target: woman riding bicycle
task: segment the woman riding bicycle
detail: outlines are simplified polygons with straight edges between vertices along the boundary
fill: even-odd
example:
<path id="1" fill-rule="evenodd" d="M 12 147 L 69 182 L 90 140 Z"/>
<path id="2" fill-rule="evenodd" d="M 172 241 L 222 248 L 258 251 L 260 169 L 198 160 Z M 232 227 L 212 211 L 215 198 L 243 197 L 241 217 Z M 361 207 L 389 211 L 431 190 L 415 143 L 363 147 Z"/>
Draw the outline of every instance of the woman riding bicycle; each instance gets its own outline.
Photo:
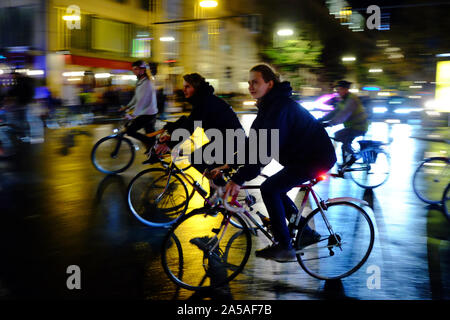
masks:
<path id="1" fill-rule="evenodd" d="M 127 135 L 128 135 L 141 141 L 145 145 L 146 149 L 145 153 L 149 152 L 155 141 L 155 138 L 151 138 L 137 132 L 137 131 L 144 127 L 146 134 L 155 131 L 156 116 L 158 112 L 155 88 L 146 71 L 147 67 L 146 63 L 141 60 L 138 60 L 132 64 L 132 70 L 138 79 L 136 86 L 135 93 L 131 101 L 124 107 L 119 109 L 119 111 L 124 111 L 133 108 L 132 118 L 134 118 L 131 122 L 127 124 Z"/>
<path id="2" fill-rule="evenodd" d="M 249 76 L 249 91 L 252 97 L 257 99 L 258 114 L 252 125 L 252 129 L 279 129 L 279 161 L 284 167 L 281 171 L 270 177 L 261 185 L 261 195 L 270 217 L 273 233 L 277 244 L 255 252 L 258 257 L 280 261 L 289 261 L 295 258 L 295 251 L 292 246 L 291 236 L 285 220 L 298 209 L 286 193 L 292 188 L 325 172 L 332 168 L 336 161 L 335 151 L 330 139 L 321 124 L 305 109 L 291 99 L 292 88 L 288 82 L 280 82 L 279 77 L 269 66 L 262 64 L 251 68 Z M 231 195 L 237 195 L 243 183 L 252 180 L 258 176 L 263 166 L 260 162 L 256 164 L 247 164 L 239 169 L 231 178 L 226 187 L 226 191 Z M 316 238 L 319 236 L 311 230 L 311 237 Z"/>
<path id="3" fill-rule="evenodd" d="M 206 170 L 216 169 L 211 171 L 210 177 L 215 179 L 219 174 L 220 170 L 228 167 L 226 160 L 231 158 L 229 154 L 227 158 L 227 150 L 226 146 L 233 144 L 233 161 L 229 165 L 236 165 L 235 157 L 238 144 L 245 143 L 245 133 L 239 120 L 236 114 L 231 107 L 223 100 L 214 95 L 214 89 L 199 73 L 191 73 L 183 76 L 184 81 L 183 86 L 183 90 L 186 100 L 192 104 L 192 111 L 188 117 L 183 116 L 175 122 L 167 124 L 164 128 L 168 134 L 163 136 L 159 141 L 155 148 L 155 154 L 161 154 L 166 152 L 178 142 L 176 141 L 170 141 L 170 135 L 177 129 L 182 128 L 188 130 L 191 135 L 200 123 L 206 134 L 210 142 L 193 152 L 190 156 L 191 162 L 196 169 L 202 173 Z M 205 150 L 210 144 L 214 142 L 215 137 L 210 135 L 208 129 L 217 129 L 223 138 L 222 145 L 215 149 L 213 153 L 214 162 L 206 161 L 204 157 Z M 243 135 L 243 139 L 237 139 L 233 137 L 227 137 L 226 131 L 231 129 L 233 130 L 242 130 Z M 221 153 L 222 157 L 218 156 L 217 152 Z M 199 158 L 202 161 L 194 161 Z"/>

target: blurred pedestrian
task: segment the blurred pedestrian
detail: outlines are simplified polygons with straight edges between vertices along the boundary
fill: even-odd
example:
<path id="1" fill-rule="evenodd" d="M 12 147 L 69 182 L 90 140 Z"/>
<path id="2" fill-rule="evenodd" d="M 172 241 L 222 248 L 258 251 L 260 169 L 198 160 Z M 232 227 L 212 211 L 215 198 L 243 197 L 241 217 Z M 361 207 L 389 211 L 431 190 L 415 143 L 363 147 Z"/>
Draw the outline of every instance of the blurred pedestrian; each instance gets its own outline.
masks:
<path id="1" fill-rule="evenodd" d="M 14 83 L 13 87 L 9 90 L 8 95 L 12 100 L 12 105 L 10 109 L 11 113 L 11 117 L 9 121 L 13 124 L 18 131 L 18 133 L 24 137 L 29 136 L 29 125 L 27 119 L 27 110 L 30 105 L 33 101 L 34 96 L 35 92 L 35 88 L 33 79 L 21 73 L 13 73 L 12 75 Z"/>

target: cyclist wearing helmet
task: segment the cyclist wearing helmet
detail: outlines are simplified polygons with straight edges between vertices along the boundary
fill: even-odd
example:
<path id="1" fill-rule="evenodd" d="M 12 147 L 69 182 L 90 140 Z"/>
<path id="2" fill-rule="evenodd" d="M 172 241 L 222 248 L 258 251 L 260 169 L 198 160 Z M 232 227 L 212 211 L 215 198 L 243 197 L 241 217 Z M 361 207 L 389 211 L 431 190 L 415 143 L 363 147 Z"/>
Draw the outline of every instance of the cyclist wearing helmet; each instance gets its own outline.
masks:
<path id="1" fill-rule="evenodd" d="M 129 109 L 133 109 L 131 116 L 133 119 L 127 126 L 127 134 L 141 141 L 146 147 L 145 153 L 148 153 L 155 141 L 155 138 L 150 138 L 143 134 L 136 132 L 144 127 L 146 134 L 155 131 L 156 116 L 158 112 L 157 107 L 156 93 L 155 88 L 146 71 L 147 67 L 146 63 L 141 60 L 138 60 L 132 64 L 132 70 L 138 79 L 136 84 L 135 93 L 131 101 L 124 107 L 119 109 L 119 111 L 124 111 Z"/>
<path id="2" fill-rule="evenodd" d="M 342 148 L 343 166 L 347 166 L 353 164 L 357 159 L 353 156 L 354 152 L 351 146 L 352 142 L 356 137 L 364 135 L 368 129 L 368 117 L 362 104 L 357 96 L 349 92 L 351 82 L 340 80 L 336 86 L 336 88 L 341 99 L 337 104 L 337 108 L 325 116 L 318 120 L 323 123 L 324 127 L 337 125 L 343 123 L 345 128 L 335 133 L 335 140 L 342 142 Z M 346 155 L 351 155 L 350 159 L 346 159 Z"/>

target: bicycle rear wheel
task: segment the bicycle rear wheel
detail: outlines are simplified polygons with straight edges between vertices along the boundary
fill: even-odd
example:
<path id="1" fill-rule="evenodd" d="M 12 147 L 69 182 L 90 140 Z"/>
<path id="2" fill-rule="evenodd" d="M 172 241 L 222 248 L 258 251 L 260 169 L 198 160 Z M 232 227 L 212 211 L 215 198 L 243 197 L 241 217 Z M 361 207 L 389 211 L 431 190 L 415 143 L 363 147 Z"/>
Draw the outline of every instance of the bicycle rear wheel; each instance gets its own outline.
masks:
<path id="1" fill-rule="evenodd" d="M 108 174 L 115 174 L 123 172 L 129 168 L 134 161 L 135 151 L 133 144 L 129 139 L 114 135 L 115 136 L 110 136 L 100 139 L 94 146 L 91 153 L 91 160 L 95 168 L 101 172 Z"/>
<path id="2" fill-rule="evenodd" d="M 237 276 L 243 269 L 248 260 L 251 249 L 251 235 L 248 227 L 237 228 L 228 223 L 222 224 L 230 217 L 221 213 L 208 212 L 208 209 L 203 208 L 193 211 L 179 220 L 172 227 L 164 239 L 161 254 L 163 268 L 168 276 L 176 285 L 189 290 L 204 290 L 219 287 L 229 282 Z M 246 225 L 240 216 L 233 216 L 244 227 Z"/>
<path id="3" fill-rule="evenodd" d="M 450 180 L 450 167 L 449 169 L 450 160 L 445 157 L 433 157 L 423 161 L 416 170 L 413 177 L 413 189 L 418 198 L 429 204 L 438 204 L 442 198 L 442 193 Z"/>
<path id="4" fill-rule="evenodd" d="M 371 157 L 367 157 L 363 156 L 359 159 L 350 167 L 350 171 L 351 179 L 359 186 L 366 189 L 372 189 L 377 187 L 385 183 L 389 176 L 390 170 L 390 158 L 387 152 L 383 150 L 377 150 L 368 152 L 376 152 L 376 156 L 373 162 L 367 159 Z"/>
<path id="5" fill-rule="evenodd" d="M 189 202 L 189 195 L 186 185 L 178 175 L 171 173 L 169 177 L 169 171 L 161 168 L 151 168 L 138 173 L 131 181 L 128 187 L 127 198 L 129 208 L 135 217 L 144 224 L 154 227 L 165 227 L 171 225 L 181 216 L 186 212 Z"/>
<path id="6" fill-rule="evenodd" d="M 305 221 L 305 225 L 300 229 L 294 243 L 295 248 L 297 252 L 297 259 L 303 269 L 309 274 L 317 279 L 326 280 L 332 280 L 344 278 L 354 273 L 365 263 L 369 256 L 373 247 L 374 241 L 374 228 L 370 218 L 366 212 L 360 207 L 350 202 L 342 201 L 343 202 L 328 203 L 324 215 L 331 226 L 333 232 L 332 234 L 328 228 L 324 218 L 318 208 L 311 212 Z M 312 239 L 306 227 L 307 225 L 321 235 L 320 240 Z"/>

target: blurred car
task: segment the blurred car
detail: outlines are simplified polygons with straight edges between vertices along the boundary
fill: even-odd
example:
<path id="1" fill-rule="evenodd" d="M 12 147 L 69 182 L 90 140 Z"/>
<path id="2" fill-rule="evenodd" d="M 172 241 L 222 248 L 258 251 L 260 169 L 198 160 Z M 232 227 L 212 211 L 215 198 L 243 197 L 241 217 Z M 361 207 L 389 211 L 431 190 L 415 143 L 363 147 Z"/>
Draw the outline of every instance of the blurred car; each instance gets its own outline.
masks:
<path id="1" fill-rule="evenodd" d="M 365 108 L 369 115 L 369 118 L 373 121 L 381 121 L 402 123 L 413 122 L 420 122 L 424 111 L 424 108 L 420 99 L 413 99 L 401 96 L 395 96 L 391 97 L 379 97 L 371 99 L 367 99 L 364 104 Z"/>

